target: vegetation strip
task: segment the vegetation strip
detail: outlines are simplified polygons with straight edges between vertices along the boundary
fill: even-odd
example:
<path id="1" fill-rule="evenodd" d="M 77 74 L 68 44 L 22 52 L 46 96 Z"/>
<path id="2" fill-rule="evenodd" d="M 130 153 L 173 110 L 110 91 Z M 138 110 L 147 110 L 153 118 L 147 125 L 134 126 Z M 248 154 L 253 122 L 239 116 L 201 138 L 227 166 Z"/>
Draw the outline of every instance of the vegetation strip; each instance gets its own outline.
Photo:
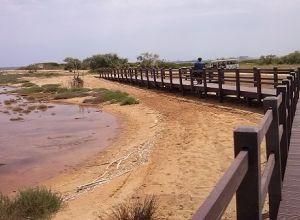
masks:
<path id="1" fill-rule="evenodd" d="M 84 99 L 83 103 L 94 104 L 98 104 L 106 102 L 114 103 L 118 103 L 121 105 L 125 105 L 138 104 L 138 100 L 130 96 L 127 93 L 116 90 L 114 91 L 102 88 L 95 89 L 81 88 L 68 88 L 62 87 L 58 84 L 47 84 L 42 86 L 34 85 L 30 87 L 23 88 L 13 91 L 30 99 L 43 99 L 46 97 L 57 100 L 60 99 L 66 99 L 78 97 L 85 97 L 90 96 L 91 98 Z M 7 99 L 6 104 L 10 104 L 12 101 Z"/>

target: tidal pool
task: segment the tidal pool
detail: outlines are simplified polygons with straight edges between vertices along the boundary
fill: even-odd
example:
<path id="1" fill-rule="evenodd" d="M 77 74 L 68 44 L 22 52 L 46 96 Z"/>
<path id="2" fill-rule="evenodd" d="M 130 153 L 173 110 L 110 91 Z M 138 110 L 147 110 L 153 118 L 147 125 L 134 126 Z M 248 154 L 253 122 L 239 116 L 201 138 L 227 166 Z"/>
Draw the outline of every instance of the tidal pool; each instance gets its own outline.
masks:
<path id="1" fill-rule="evenodd" d="M 26 100 L 21 97 L 5 94 L 0 94 L 0 192 L 5 193 L 11 193 L 21 188 L 38 184 L 40 182 L 50 178 L 78 165 L 84 161 L 102 150 L 111 143 L 118 131 L 118 126 L 117 119 L 108 113 L 102 112 L 92 107 L 84 107 L 76 105 L 70 105 L 47 103 L 33 103 Z M 0 92 L 11 90 L 12 88 L 0 86 Z"/>

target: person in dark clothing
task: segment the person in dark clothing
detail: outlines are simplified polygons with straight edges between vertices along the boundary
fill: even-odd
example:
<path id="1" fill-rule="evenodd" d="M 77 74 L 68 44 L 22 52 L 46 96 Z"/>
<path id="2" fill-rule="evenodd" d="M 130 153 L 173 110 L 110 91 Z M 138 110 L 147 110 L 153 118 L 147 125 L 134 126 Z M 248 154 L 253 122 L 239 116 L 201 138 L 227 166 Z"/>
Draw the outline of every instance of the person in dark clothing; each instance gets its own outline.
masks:
<path id="1" fill-rule="evenodd" d="M 202 58 L 198 58 L 198 61 L 194 63 L 194 68 L 192 69 L 197 70 L 203 70 L 204 66 L 204 63 L 202 62 Z"/>
<path id="2" fill-rule="evenodd" d="M 202 63 L 202 58 L 198 58 L 198 61 L 194 63 L 193 70 L 193 77 L 196 77 L 197 83 L 200 84 L 202 83 L 203 74 L 203 70 L 205 66 L 203 62 Z"/>

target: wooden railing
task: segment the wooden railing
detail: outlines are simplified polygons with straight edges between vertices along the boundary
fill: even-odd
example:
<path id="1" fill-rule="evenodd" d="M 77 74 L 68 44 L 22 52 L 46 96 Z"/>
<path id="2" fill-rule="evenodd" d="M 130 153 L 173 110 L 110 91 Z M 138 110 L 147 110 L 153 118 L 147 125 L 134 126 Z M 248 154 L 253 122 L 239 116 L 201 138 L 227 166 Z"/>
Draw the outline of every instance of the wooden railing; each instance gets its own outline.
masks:
<path id="1" fill-rule="evenodd" d="M 216 70 L 210 69 L 204 69 L 202 75 L 194 77 L 190 68 L 182 68 L 180 69 L 107 69 L 99 73 L 100 77 L 112 80 L 117 80 L 121 82 L 136 83 L 141 86 L 146 85 L 149 89 L 151 86 L 163 88 L 171 88 L 175 87 L 183 92 L 185 90 L 195 91 L 197 86 L 194 81 L 201 80 L 202 82 L 201 91 L 206 95 L 209 89 L 208 83 L 216 83 L 217 87 L 214 91 L 218 94 L 221 101 L 225 91 L 223 88 L 227 83 L 235 85 L 234 93 L 238 99 L 243 95 L 241 87 L 245 85 L 255 87 L 254 94 L 259 102 L 263 99 L 263 105 L 265 113 L 260 123 L 255 126 L 242 126 L 234 130 L 234 151 L 235 159 L 216 185 L 213 190 L 194 215 L 193 220 L 208 219 L 206 220 L 220 219 L 225 211 L 233 196 L 236 195 L 236 211 L 238 220 L 247 220 L 262 219 L 262 211 L 267 193 L 269 198 L 269 216 L 271 220 L 276 219 L 281 198 L 282 186 L 282 181 L 285 173 L 291 134 L 292 126 L 296 110 L 296 106 L 299 98 L 300 84 L 300 68 L 297 70 L 272 68 L 274 69 L 246 69 L 226 70 L 220 69 Z M 266 144 L 267 163 L 261 175 L 261 152 L 260 145 L 265 138 Z M 263 98 L 262 87 L 268 87 L 276 90 L 276 95 Z M 187 85 L 186 81 L 190 81 Z"/>
<path id="2" fill-rule="evenodd" d="M 169 69 L 154 69 L 132 68 L 126 69 L 102 69 L 99 73 L 100 77 L 105 79 L 114 80 L 125 83 L 137 84 L 140 86 L 145 86 L 148 88 L 165 88 L 171 90 L 177 89 L 183 93 L 190 92 L 206 97 L 209 92 L 215 92 L 218 96 L 221 102 L 226 95 L 235 95 L 239 100 L 241 97 L 255 99 L 261 102 L 265 95 L 263 90 L 268 88 L 271 89 L 282 83 L 282 80 L 295 71 L 291 69 L 280 69 L 276 68 L 270 69 L 260 69 L 256 68 L 250 69 L 235 69 L 231 70 L 219 69 L 204 69 L 200 76 L 193 76 L 191 68 Z M 251 88 L 251 87 L 256 89 L 252 89 L 251 92 L 245 91 L 245 88 Z M 201 80 L 201 86 L 196 82 Z M 231 85 L 231 92 L 227 87 Z"/>
<path id="3" fill-rule="evenodd" d="M 194 215 L 193 220 L 208 219 L 220 219 L 225 211 L 235 193 L 236 195 L 236 211 L 238 220 L 245 220 L 262 219 L 262 211 L 267 193 L 269 196 L 269 217 L 271 220 L 276 219 L 281 199 L 282 185 L 282 181 L 285 173 L 292 125 L 299 96 L 299 92 L 300 84 L 299 77 L 295 77 L 297 73 L 293 73 L 281 82 L 283 84 L 276 87 L 277 97 L 267 97 L 263 100 L 263 104 L 265 113 L 263 118 L 259 124 L 255 126 L 246 126 L 238 127 L 234 132 L 234 147 L 235 159 L 225 173 L 221 178 L 213 190 Z M 261 154 L 260 145 L 265 137 L 266 143 L 267 162 L 261 176 Z"/>

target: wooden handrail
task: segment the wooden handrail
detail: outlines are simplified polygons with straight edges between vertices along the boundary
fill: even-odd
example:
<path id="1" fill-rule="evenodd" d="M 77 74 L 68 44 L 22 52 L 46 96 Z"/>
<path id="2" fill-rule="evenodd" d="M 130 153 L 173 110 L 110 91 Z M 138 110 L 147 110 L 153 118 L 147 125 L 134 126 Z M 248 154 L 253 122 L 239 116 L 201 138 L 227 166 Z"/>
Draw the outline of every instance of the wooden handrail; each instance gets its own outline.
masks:
<path id="1" fill-rule="evenodd" d="M 191 70 L 186 68 L 179 69 L 169 69 L 166 71 L 163 69 L 134 69 L 126 70 L 122 69 L 116 70 L 109 69 L 99 73 L 101 77 L 112 80 L 116 80 L 129 83 L 128 76 L 130 76 L 130 83 L 137 83 L 143 86 L 146 76 L 148 88 L 153 87 L 158 87 L 179 88 L 183 95 L 188 88 L 193 92 L 198 92 L 205 95 L 214 88 L 220 97 L 220 101 L 222 101 L 225 90 L 224 82 L 231 81 L 235 83 L 236 89 L 235 93 L 238 100 L 244 93 L 244 88 L 241 92 L 241 83 L 247 82 L 252 84 L 256 89 L 256 93 L 252 94 L 251 98 L 255 97 L 259 103 L 262 99 L 262 85 L 267 84 L 276 85 L 276 96 L 263 98 L 264 115 L 260 122 L 255 126 L 241 126 L 234 130 L 234 148 L 235 158 L 230 166 L 225 173 L 220 179 L 216 186 L 195 214 L 192 220 L 211 219 L 220 219 L 233 196 L 236 192 L 236 211 L 238 220 L 244 220 L 261 219 L 263 205 L 267 194 L 269 195 L 269 211 L 271 220 L 276 219 L 281 197 L 282 185 L 282 181 L 284 177 L 291 134 L 292 124 L 295 116 L 296 106 L 299 98 L 300 86 L 300 67 L 295 73 L 288 69 L 282 69 L 274 68 L 269 70 L 261 69 L 241 69 L 229 70 L 217 69 L 219 70 L 206 69 L 198 76 L 193 76 Z M 266 151 L 268 160 L 263 174 L 261 176 L 260 145 L 264 138 L 266 139 Z M 196 80 L 202 80 L 202 87 L 196 86 L 193 81 Z M 218 83 L 215 87 L 208 88 L 209 83 Z M 266 77 L 264 74 L 273 74 L 273 78 Z M 183 82 L 184 79 L 190 79 L 190 83 Z M 282 76 L 287 76 L 287 79 L 283 79 Z M 249 76 L 244 76 L 244 74 L 252 74 Z M 135 78 L 131 77 L 134 72 Z"/>
<path id="2" fill-rule="evenodd" d="M 225 210 L 243 179 L 248 169 L 248 151 L 241 151 L 221 178 L 213 190 L 195 214 L 192 220 L 205 219 L 209 220 L 214 219 L 220 219 Z"/>
<path id="3" fill-rule="evenodd" d="M 270 126 L 273 119 L 273 117 L 272 110 L 268 110 L 264 115 L 262 119 L 256 127 L 256 131 L 258 134 L 258 142 L 261 143 Z"/>

